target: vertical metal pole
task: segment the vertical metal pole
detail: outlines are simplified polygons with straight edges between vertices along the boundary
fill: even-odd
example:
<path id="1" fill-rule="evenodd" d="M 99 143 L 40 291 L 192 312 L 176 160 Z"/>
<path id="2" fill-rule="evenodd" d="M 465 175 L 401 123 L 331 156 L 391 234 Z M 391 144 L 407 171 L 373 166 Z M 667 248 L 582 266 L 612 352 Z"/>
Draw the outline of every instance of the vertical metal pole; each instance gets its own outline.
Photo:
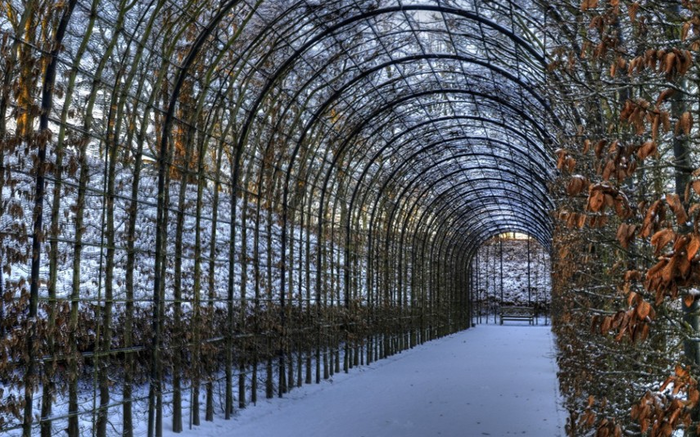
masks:
<path id="1" fill-rule="evenodd" d="M 475 274 L 476 278 L 475 280 L 476 284 L 476 288 L 477 308 L 478 323 L 481 324 L 482 320 L 481 312 L 482 310 L 481 306 L 480 283 L 481 264 L 480 263 L 480 248 L 476 254 L 476 265 Z"/>
<path id="2" fill-rule="evenodd" d="M 499 273 L 500 279 L 500 290 L 501 300 L 500 305 L 503 306 L 504 300 L 504 292 L 503 269 L 503 240 L 502 236 L 499 236 L 499 247 L 500 269 Z"/>
<path id="3" fill-rule="evenodd" d="M 550 282 L 550 287 L 547 289 L 550 294 L 548 295 L 551 297 L 551 258 L 552 260 L 551 248 L 549 254 L 550 266 L 549 264 L 550 270 L 547 272 L 547 264 L 545 258 L 545 253 L 543 250 L 541 251 L 542 261 L 542 271 L 540 275 L 542 279 L 549 278 Z M 544 304 L 545 308 L 548 308 L 548 303 L 547 299 L 548 293 L 544 293 Z M 548 323 L 549 310 L 546 310 L 545 315 L 545 325 L 549 324 Z M 551 302 L 549 305 L 551 306 Z"/>
<path id="4" fill-rule="evenodd" d="M 528 306 L 531 306 L 531 248 L 530 241 L 531 239 L 528 235 L 527 242 L 527 276 L 528 302 Z"/>
<path id="5" fill-rule="evenodd" d="M 545 253 L 540 246 L 535 256 L 535 260 L 536 264 L 535 269 L 535 287 L 538 292 L 536 295 L 536 304 L 540 305 L 540 289 L 544 289 L 544 306 L 543 304 L 545 315 L 545 326 L 547 323 L 547 312 L 548 314 L 546 299 L 547 294 L 547 289 L 541 287 L 543 281 L 546 273 L 543 269 L 545 268 Z M 543 265 L 541 270 L 540 265 Z"/>
<path id="6" fill-rule="evenodd" d="M 494 246 L 493 250 L 490 250 L 490 256 L 493 260 L 492 273 L 492 278 L 490 282 L 493 293 L 493 297 L 491 307 L 493 314 L 493 318 L 494 324 L 497 324 L 497 318 L 496 297 L 496 278 L 497 280 L 496 263 L 497 261 L 495 252 L 496 248 Z"/>

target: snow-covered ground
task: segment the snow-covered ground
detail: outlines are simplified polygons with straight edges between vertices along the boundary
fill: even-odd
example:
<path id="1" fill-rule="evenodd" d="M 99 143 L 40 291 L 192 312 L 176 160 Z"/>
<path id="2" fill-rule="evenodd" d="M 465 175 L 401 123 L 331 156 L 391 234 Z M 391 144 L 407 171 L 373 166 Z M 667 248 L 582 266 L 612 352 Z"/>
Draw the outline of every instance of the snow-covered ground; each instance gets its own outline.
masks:
<path id="1" fill-rule="evenodd" d="M 565 414 L 560 408 L 557 386 L 552 334 L 548 326 L 531 326 L 517 322 L 504 325 L 484 325 L 428 343 L 373 364 L 351 370 L 349 374 L 335 374 L 332 381 L 296 389 L 282 399 L 266 400 L 237 413 L 233 421 L 216 420 L 180 434 L 166 432 L 167 436 L 210 437 L 244 436 L 249 437 L 285 436 L 324 437 L 397 437 L 458 436 L 463 437 L 525 435 L 541 437 L 556 437 L 564 435 Z"/>

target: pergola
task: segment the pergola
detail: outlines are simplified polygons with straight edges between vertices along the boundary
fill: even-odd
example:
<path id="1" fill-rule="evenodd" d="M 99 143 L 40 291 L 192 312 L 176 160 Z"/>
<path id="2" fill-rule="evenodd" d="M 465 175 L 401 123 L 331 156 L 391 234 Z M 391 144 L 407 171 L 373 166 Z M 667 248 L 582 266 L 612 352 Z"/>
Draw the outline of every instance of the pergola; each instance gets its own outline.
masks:
<path id="1" fill-rule="evenodd" d="M 221 382 L 225 417 L 256 394 L 257 365 L 266 362 L 276 379 L 267 383 L 267 394 L 289 390 L 302 380 L 302 366 L 321 379 L 321 365 L 351 367 L 470 325 L 472 262 L 479 246 L 504 232 L 523 232 L 549 248 L 552 235 L 549 183 L 554 178 L 557 119 L 546 97 L 547 18 L 539 2 L 460 0 L 227 0 L 70 0 L 53 4 L 30 0 L 0 19 L 5 57 L 0 63 L 5 86 L 0 94 L 1 190 L 15 198 L 0 211 L 4 229 L 0 253 L 15 304 L 27 308 L 27 340 L 23 347 L 30 364 L 17 364 L 23 380 L 24 419 L 2 425 L 49 433 L 58 421 L 68 421 L 68 435 L 79 435 L 78 418 L 93 415 L 97 435 L 104 435 L 107 416 L 142 401 L 149 406 L 149 433 L 161 433 L 162 404 L 203 383 L 209 393 L 207 419 L 217 400 L 213 386 Z M 95 408 L 75 408 L 80 370 L 94 365 Z M 131 398 L 141 371 L 151 392 L 146 399 Z M 31 419 L 41 404 L 33 390 L 52 386 L 38 421 Z M 53 324 L 65 323 L 66 340 L 50 340 Z M 114 392 L 106 374 L 117 372 L 121 390 Z M 21 300 L 19 275 L 27 278 L 26 302 Z M 28 212 L 20 217 L 11 210 L 14 201 Z M 28 322 L 37 318 L 51 321 L 44 328 Z M 26 227 L 25 239 L 10 221 Z"/>

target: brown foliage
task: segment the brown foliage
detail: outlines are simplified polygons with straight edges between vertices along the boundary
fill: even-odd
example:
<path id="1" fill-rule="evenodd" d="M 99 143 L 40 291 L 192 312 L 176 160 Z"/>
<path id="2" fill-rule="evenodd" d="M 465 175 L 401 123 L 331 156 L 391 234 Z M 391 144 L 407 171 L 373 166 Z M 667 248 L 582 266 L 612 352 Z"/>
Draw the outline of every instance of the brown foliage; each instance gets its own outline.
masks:
<path id="1" fill-rule="evenodd" d="M 621 223 L 616 236 L 623 248 L 628 249 L 637 229 L 637 225 L 633 224 Z"/>
<path id="2" fill-rule="evenodd" d="M 687 369 L 676 364 L 674 374 L 668 377 L 660 387 L 657 393 L 647 392 L 638 403 L 633 406 L 631 412 L 631 417 L 640 424 L 642 433 L 648 433 L 653 437 L 666 437 L 671 436 L 672 432 L 680 426 L 688 427 L 692 423 L 691 412 L 700 398 L 696 380 L 691 377 Z M 661 394 L 672 386 L 670 396 Z"/>

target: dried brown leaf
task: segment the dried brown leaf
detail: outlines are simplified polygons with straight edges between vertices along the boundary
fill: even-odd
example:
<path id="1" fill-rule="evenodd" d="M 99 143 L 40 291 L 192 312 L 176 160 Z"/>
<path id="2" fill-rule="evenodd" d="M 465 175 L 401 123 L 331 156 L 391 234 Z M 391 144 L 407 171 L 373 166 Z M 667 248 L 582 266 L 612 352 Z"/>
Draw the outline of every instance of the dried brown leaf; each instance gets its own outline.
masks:
<path id="1" fill-rule="evenodd" d="M 591 143 L 590 139 L 586 139 L 584 142 L 582 153 L 585 154 L 587 154 L 590 149 L 591 145 Z"/>
<path id="2" fill-rule="evenodd" d="M 688 21 L 686 21 L 683 25 L 681 31 L 681 41 L 685 41 L 687 39 L 689 31 L 691 27 L 692 23 Z"/>
<path id="3" fill-rule="evenodd" d="M 598 189 L 594 189 L 589 192 L 588 205 L 588 210 L 594 212 L 599 212 L 603 208 L 605 201 L 605 196 L 602 190 Z"/>
<path id="4" fill-rule="evenodd" d="M 691 184 L 692 189 L 696 192 L 696 194 L 700 195 L 700 180 L 693 180 Z"/>
<path id="5" fill-rule="evenodd" d="M 664 228 L 653 235 L 651 239 L 651 243 L 655 248 L 655 253 L 659 253 L 666 245 L 674 240 L 676 236 L 675 232 L 669 228 Z"/>
<path id="6" fill-rule="evenodd" d="M 587 188 L 589 184 L 588 180 L 584 177 L 580 175 L 576 175 L 571 178 L 567 187 L 567 194 L 570 196 L 575 196 L 581 193 Z"/>
<path id="7" fill-rule="evenodd" d="M 675 278 L 676 272 L 676 268 L 678 257 L 674 256 L 669 259 L 668 263 L 664 267 L 661 272 L 661 277 L 664 282 L 669 283 Z"/>
<path id="8" fill-rule="evenodd" d="M 635 225 L 631 225 L 623 223 L 619 226 L 618 231 L 616 236 L 623 248 L 627 249 L 630 243 L 634 236 L 637 226 Z"/>
<path id="9" fill-rule="evenodd" d="M 696 234 L 692 234 L 690 238 L 690 240 L 686 249 L 687 253 L 687 259 L 691 261 L 700 248 L 700 236 Z"/>
<path id="10" fill-rule="evenodd" d="M 679 118 L 676 124 L 674 133 L 678 136 L 681 132 L 686 135 L 689 135 L 692 129 L 693 125 L 693 119 L 692 115 L 689 111 L 685 111 Z"/>
<path id="11" fill-rule="evenodd" d="M 558 158 L 557 163 L 557 169 L 562 169 L 564 166 L 568 155 L 568 151 L 560 148 L 555 151 L 555 155 L 556 154 Z"/>
<path id="12" fill-rule="evenodd" d="M 611 158 L 606 164 L 606 165 L 602 173 L 602 178 L 604 181 L 608 181 L 615 170 L 616 166 L 615 165 L 615 161 Z"/>
<path id="13" fill-rule="evenodd" d="M 607 144 L 607 140 L 600 140 L 595 146 L 594 150 L 596 158 L 600 159 L 603 150 Z"/>
<path id="14" fill-rule="evenodd" d="M 657 149 L 656 141 L 649 140 L 644 143 L 640 147 L 637 151 L 637 156 L 642 160 L 646 159 L 649 156 L 656 153 Z"/>
<path id="15" fill-rule="evenodd" d="M 683 206 L 679 195 L 675 193 L 670 194 L 666 194 L 666 200 L 674 214 L 676 215 L 677 221 L 680 224 L 684 224 L 688 221 L 688 216 Z"/>
<path id="16" fill-rule="evenodd" d="M 635 280 L 640 280 L 641 278 L 641 274 L 642 273 L 637 270 L 630 270 L 625 273 L 624 280 L 627 282 Z"/>
<path id="17" fill-rule="evenodd" d="M 656 101 L 656 105 L 658 105 L 662 103 L 668 98 L 675 94 L 676 90 L 671 88 L 670 88 L 661 92 L 658 97 Z"/>
<path id="18" fill-rule="evenodd" d="M 647 302 L 643 300 L 637 305 L 636 312 L 637 317 L 641 320 L 645 320 L 646 318 L 649 314 L 651 309 L 651 305 Z"/>
<path id="19" fill-rule="evenodd" d="M 658 277 L 660 273 L 667 264 L 668 263 L 668 259 L 666 258 L 662 258 L 658 263 L 653 266 L 647 271 L 646 276 L 647 280 L 652 280 Z"/>

